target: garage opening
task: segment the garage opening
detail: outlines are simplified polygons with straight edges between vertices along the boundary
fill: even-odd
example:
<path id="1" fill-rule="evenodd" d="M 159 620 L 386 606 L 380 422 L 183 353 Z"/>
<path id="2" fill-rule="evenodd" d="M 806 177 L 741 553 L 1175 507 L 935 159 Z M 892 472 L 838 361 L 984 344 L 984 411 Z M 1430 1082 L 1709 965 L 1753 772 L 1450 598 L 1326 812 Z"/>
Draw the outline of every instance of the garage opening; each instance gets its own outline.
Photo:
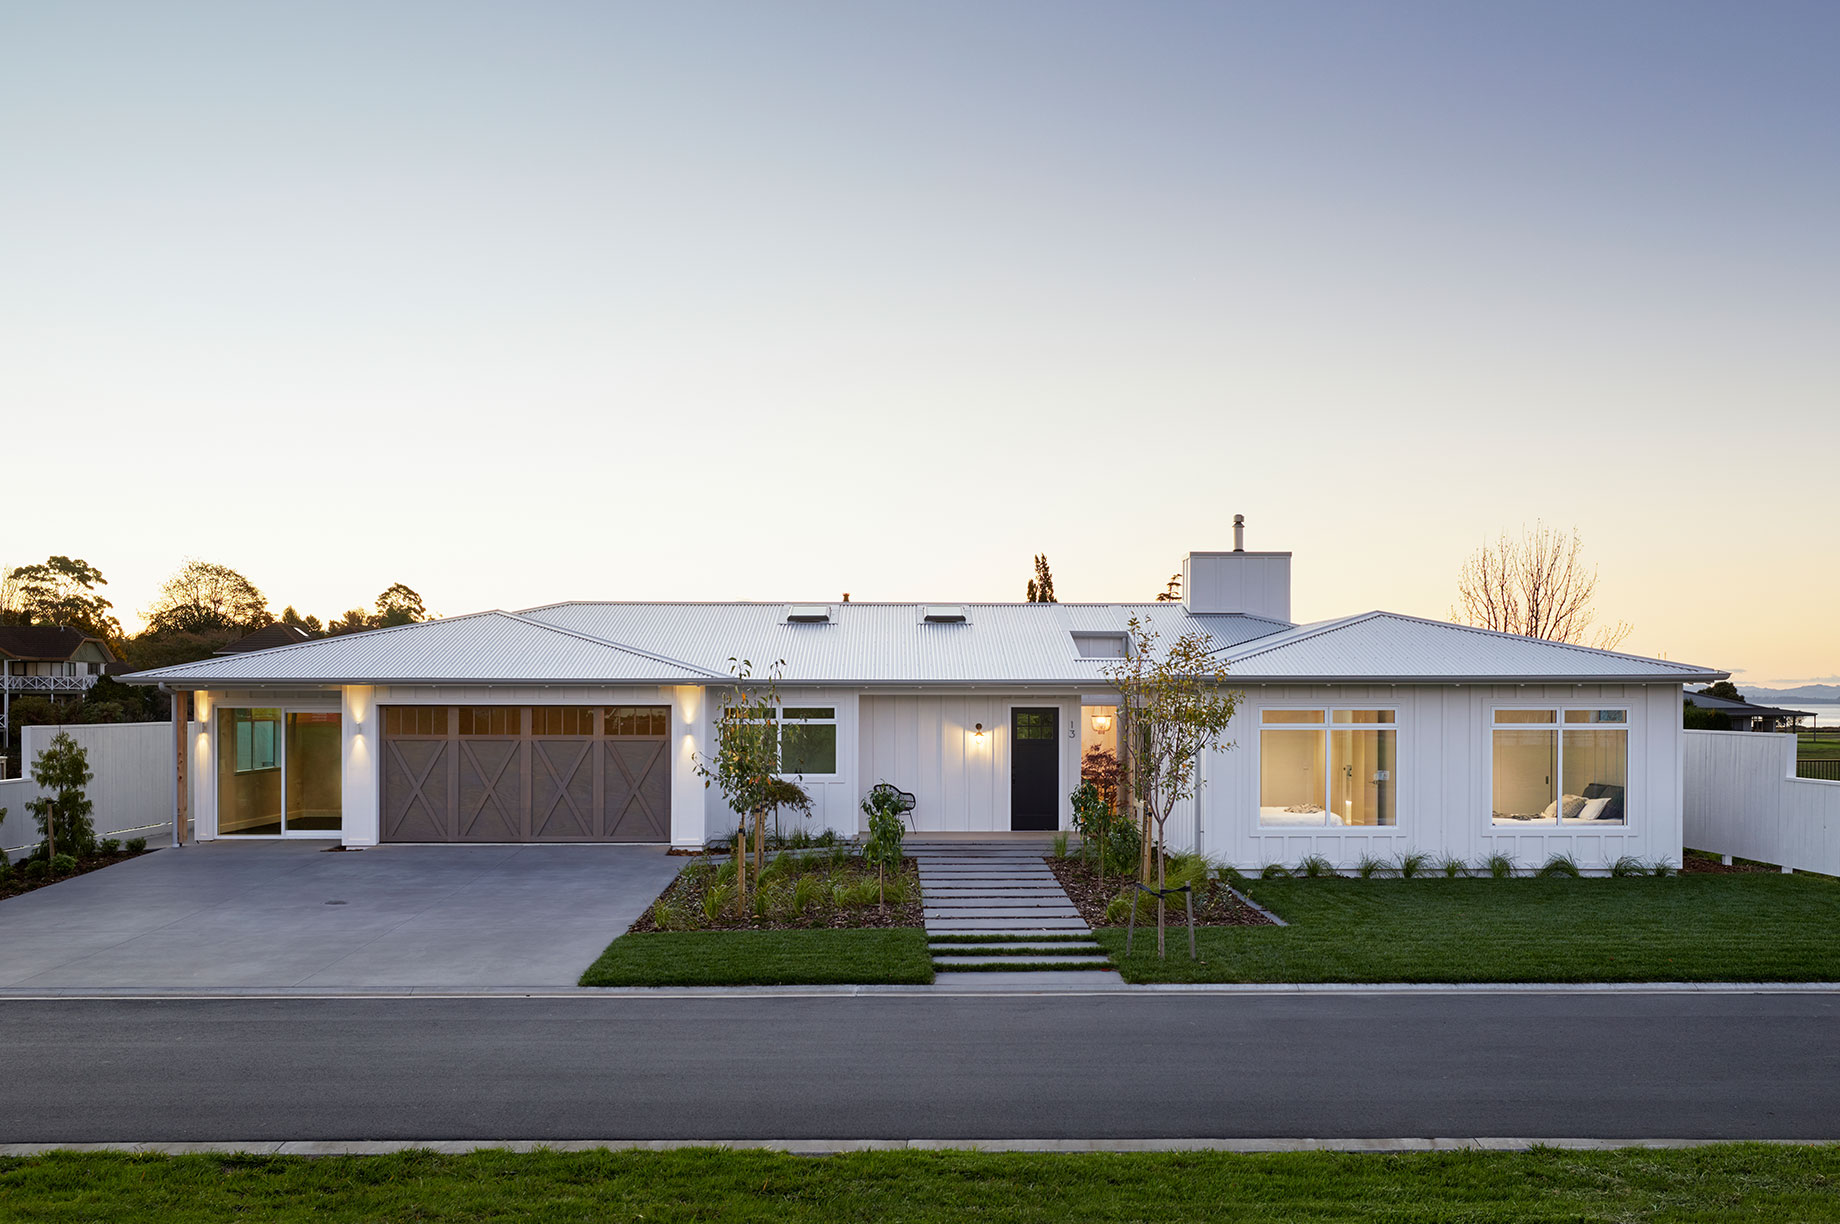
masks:
<path id="1" fill-rule="evenodd" d="M 669 706 L 466 706 L 383 706 L 382 840 L 397 842 L 661 842 L 669 841 Z"/>

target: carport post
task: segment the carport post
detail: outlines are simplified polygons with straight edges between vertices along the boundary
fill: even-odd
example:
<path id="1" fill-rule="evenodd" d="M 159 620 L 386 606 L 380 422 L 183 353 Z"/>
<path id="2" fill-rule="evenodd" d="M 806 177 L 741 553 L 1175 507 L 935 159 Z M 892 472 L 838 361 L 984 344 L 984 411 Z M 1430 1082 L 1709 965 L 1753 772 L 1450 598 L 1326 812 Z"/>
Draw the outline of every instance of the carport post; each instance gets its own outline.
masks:
<path id="1" fill-rule="evenodd" d="M 190 701 L 190 692 L 175 689 L 171 691 L 172 718 L 175 737 L 175 780 L 173 846 L 184 846 L 189 803 L 188 766 L 188 717 Z"/>

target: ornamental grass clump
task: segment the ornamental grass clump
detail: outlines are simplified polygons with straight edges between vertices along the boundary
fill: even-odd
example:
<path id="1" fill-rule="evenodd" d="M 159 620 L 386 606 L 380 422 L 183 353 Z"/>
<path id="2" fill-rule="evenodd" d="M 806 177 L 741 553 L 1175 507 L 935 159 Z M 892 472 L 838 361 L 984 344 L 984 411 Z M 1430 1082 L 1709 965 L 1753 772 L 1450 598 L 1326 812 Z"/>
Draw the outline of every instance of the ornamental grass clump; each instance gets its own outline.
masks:
<path id="1" fill-rule="evenodd" d="M 1617 878 L 1628 878 L 1644 876 L 1649 874 L 1649 868 L 1641 859 L 1630 855 L 1623 855 L 1614 861 L 1610 868 L 1610 876 Z"/>
<path id="2" fill-rule="evenodd" d="M 1468 873 L 1468 868 L 1463 860 L 1454 856 L 1447 856 L 1438 862 L 1437 868 L 1445 878 L 1455 879 L 1465 877 Z"/>
<path id="3" fill-rule="evenodd" d="M 1401 856 L 1396 866 L 1397 874 L 1403 879 L 1410 879 L 1424 875 L 1430 871 L 1432 864 L 1431 856 L 1421 852 L 1410 852 Z"/>
<path id="4" fill-rule="evenodd" d="M 1359 878 L 1365 880 L 1372 879 L 1387 873 L 1388 865 L 1385 861 L 1370 854 L 1364 853 L 1357 862 L 1356 871 Z"/>
<path id="5" fill-rule="evenodd" d="M 1555 853 L 1537 870 L 1538 878 L 1578 878 L 1581 874 L 1579 866 L 1571 855 L 1562 853 Z"/>
<path id="6" fill-rule="evenodd" d="M 1490 877 L 1496 879 L 1504 879 L 1513 878 L 1516 873 L 1516 865 L 1513 857 L 1498 851 L 1491 854 L 1485 859 L 1484 868 Z"/>
<path id="7" fill-rule="evenodd" d="M 1338 875 L 1332 863 L 1322 854 L 1311 854 L 1299 862 L 1295 874 L 1305 878 L 1330 878 Z"/>

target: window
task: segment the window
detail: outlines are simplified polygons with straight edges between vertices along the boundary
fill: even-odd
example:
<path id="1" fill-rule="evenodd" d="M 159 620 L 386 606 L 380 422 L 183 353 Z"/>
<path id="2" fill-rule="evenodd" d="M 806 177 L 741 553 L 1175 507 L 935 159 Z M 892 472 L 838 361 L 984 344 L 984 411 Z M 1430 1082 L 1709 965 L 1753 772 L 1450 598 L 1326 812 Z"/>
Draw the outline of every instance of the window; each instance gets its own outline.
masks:
<path id="1" fill-rule="evenodd" d="M 592 707 L 552 706 L 548 707 L 533 707 L 530 733 L 534 736 L 558 736 L 585 737 L 594 735 L 594 711 Z"/>
<path id="2" fill-rule="evenodd" d="M 1111 633 L 1073 633 L 1073 639 L 1080 658 L 1127 658 L 1127 643 L 1125 634 Z"/>
<path id="3" fill-rule="evenodd" d="M 1627 753 L 1627 711 L 1619 709 L 1501 709 L 1494 712 L 1492 735 L 1493 792 L 1492 819 L 1493 825 L 1626 825 Z"/>
<path id="4" fill-rule="evenodd" d="M 1383 827 L 1397 824 L 1395 765 L 1397 751 L 1394 709 L 1266 709 L 1260 715 L 1260 827 Z"/>
<path id="5" fill-rule="evenodd" d="M 604 709 L 604 734 L 609 736 L 657 738 L 669 735 L 669 706 L 617 706 Z"/>
<path id="6" fill-rule="evenodd" d="M 281 720 L 281 712 L 277 709 L 232 709 L 224 711 L 220 722 L 228 721 L 233 729 L 234 753 L 234 773 L 247 773 L 278 768 L 277 755 L 277 729 Z"/>
<path id="7" fill-rule="evenodd" d="M 448 729 L 448 713 L 446 707 L 434 706 L 390 706 L 383 709 L 386 734 L 393 737 L 405 736 L 446 737 Z"/>
<path id="8" fill-rule="evenodd" d="M 460 706 L 458 710 L 458 733 L 462 736 L 516 736 L 522 733 L 522 707 L 488 706 Z"/>
<path id="9" fill-rule="evenodd" d="M 217 832 L 223 836 L 276 836 L 298 832 L 317 833 L 338 832 L 342 822 L 342 720 L 338 712 L 222 707 L 216 710 Z"/>
<path id="10" fill-rule="evenodd" d="M 784 707 L 781 712 L 780 773 L 785 774 L 828 775 L 837 773 L 837 728 L 834 707 Z"/>

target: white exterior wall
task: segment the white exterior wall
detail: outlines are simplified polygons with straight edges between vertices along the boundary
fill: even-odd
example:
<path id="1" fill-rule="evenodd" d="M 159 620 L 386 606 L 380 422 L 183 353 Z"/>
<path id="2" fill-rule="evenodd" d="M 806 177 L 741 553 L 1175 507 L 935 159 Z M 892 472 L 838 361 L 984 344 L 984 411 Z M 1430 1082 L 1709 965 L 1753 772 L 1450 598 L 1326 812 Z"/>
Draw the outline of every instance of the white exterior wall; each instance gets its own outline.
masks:
<path id="1" fill-rule="evenodd" d="M 1058 708 L 1060 724 L 1059 828 L 1071 826 L 1070 795 L 1079 782 L 1081 700 L 1078 694 L 997 694 L 955 692 L 923 695 L 865 695 L 861 698 L 858 794 L 883 780 L 916 795 L 913 827 L 920 832 L 1009 831 L 1011 782 L 1009 747 L 1010 712 L 1014 707 Z M 973 728 L 981 721 L 986 732 L 980 744 Z"/>
<path id="2" fill-rule="evenodd" d="M 868 784 L 858 785 L 858 754 L 859 694 L 852 690 L 796 686 L 779 691 L 780 706 L 811 706 L 835 708 L 837 725 L 837 772 L 832 775 L 787 775 L 804 787 L 813 800 L 810 816 L 782 810 L 778 822 L 783 833 L 801 826 L 813 832 L 832 830 L 843 836 L 856 836 L 861 826 L 860 803 Z M 704 834 L 688 844 L 701 845 L 705 839 L 732 834 L 738 821 L 718 787 L 704 787 L 701 779 L 692 774 L 690 781 L 702 794 Z M 713 721 L 717 709 L 712 703 L 703 720 L 702 752 L 713 752 Z M 719 701 L 723 690 L 716 685 L 708 691 Z"/>
<path id="3" fill-rule="evenodd" d="M 1240 612 L 1287 623 L 1290 619 L 1291 595 L 1291 553 L 1216 552 L 1187 554 L 1182 563 L 1184 607 L 1193 613 Z"/>
<path id="4" fill-rule="evenodd" d="M 173 816 L 174 734 L 171 722 L 118 724 L 36 725 L 22 728 L 23 777 L 0 782 L 0 806 L 9 810 L 0 823 L 0 846 L 14 859 L 39 843 L 36 821 L 24 806 L 42 793 L 30 776 L 31 764 L 61 731 L 85 751 L 93 779 L 84 791 L 93 804 L 92 823 L 98 838 L 145 836 L 151 842 L 170 837 Z"/>
<path id="5" fill-rule="evenodd" d="M 216 710 L 241 707 L 341 713 L 344 761 L 342 802 L 344 831 L 342 838 L 347 844 L 376 845 L 377 795 L 374 783 L 369 793 L 370 841 L 354 840 L 363 836 L 362 825 L 354 836 L 352 805 L 357 802 L 360 823 L 365 815 L 362 793 L 354 795 L 355 780 L 363 777 L 364 754 L 355 754 L 352 716 L 339 689 L 274 691 L 246 690 L 194 691 L 192 721 L 187 728 L 190 747 L 190 808 L 194 840 L 205 841 L 218 839 Z M 294 834 L 330 839 L 334 833 Z M 374 724 L 365 725 L 366 737 L 375 737 Z M 374 779 L 374 755 L 369 766 Z M 367 692 L 359 687 L 346 692 Z M 169 747 L 172 733 L 167 723 Z"/>
<path id="6" fill-rule="evenodd" d="M 1691 848 L 1832 875 L 1840 875 L 1840 782 L 1795 778 L 1796 735 L 1693 730 L 1686 732 L 1685 842 Z"/>
<path id="7" fill-rule="evenodd" d="M 1211 857 L 1249 871 L 1277 862 L 1292 867 L 1307 855 L 1320 854 L 1339 866 L 1352 867 L 1365 855 L 1386 859 L 1412 851 L 1478 863 L 1499 850 L 1526 867 L 1538 867 L 1554 854 L 1569 854 L 1584 868 L 1605 867 L 1623 855 L 1680 862 L 1682 846 L 1682 767 L 1681 688 L 1677 685 L 1292 686 L 1270 685 L 1250 688 L 1226 735 L 1234 747 L 1210 754 L 1204 774 L 1202 850 Z M 1397 712 L 1396 825 L 1377 827 L 1259 828 L 1259 710 L 1270 707 L 1332 707 L 1390 708 Z M 1596 706 L 1628 709 L 1627 821 L 1621 826 L 1499 826 L 1492 824 L 1492 710 L 1525 707 Z"/>

